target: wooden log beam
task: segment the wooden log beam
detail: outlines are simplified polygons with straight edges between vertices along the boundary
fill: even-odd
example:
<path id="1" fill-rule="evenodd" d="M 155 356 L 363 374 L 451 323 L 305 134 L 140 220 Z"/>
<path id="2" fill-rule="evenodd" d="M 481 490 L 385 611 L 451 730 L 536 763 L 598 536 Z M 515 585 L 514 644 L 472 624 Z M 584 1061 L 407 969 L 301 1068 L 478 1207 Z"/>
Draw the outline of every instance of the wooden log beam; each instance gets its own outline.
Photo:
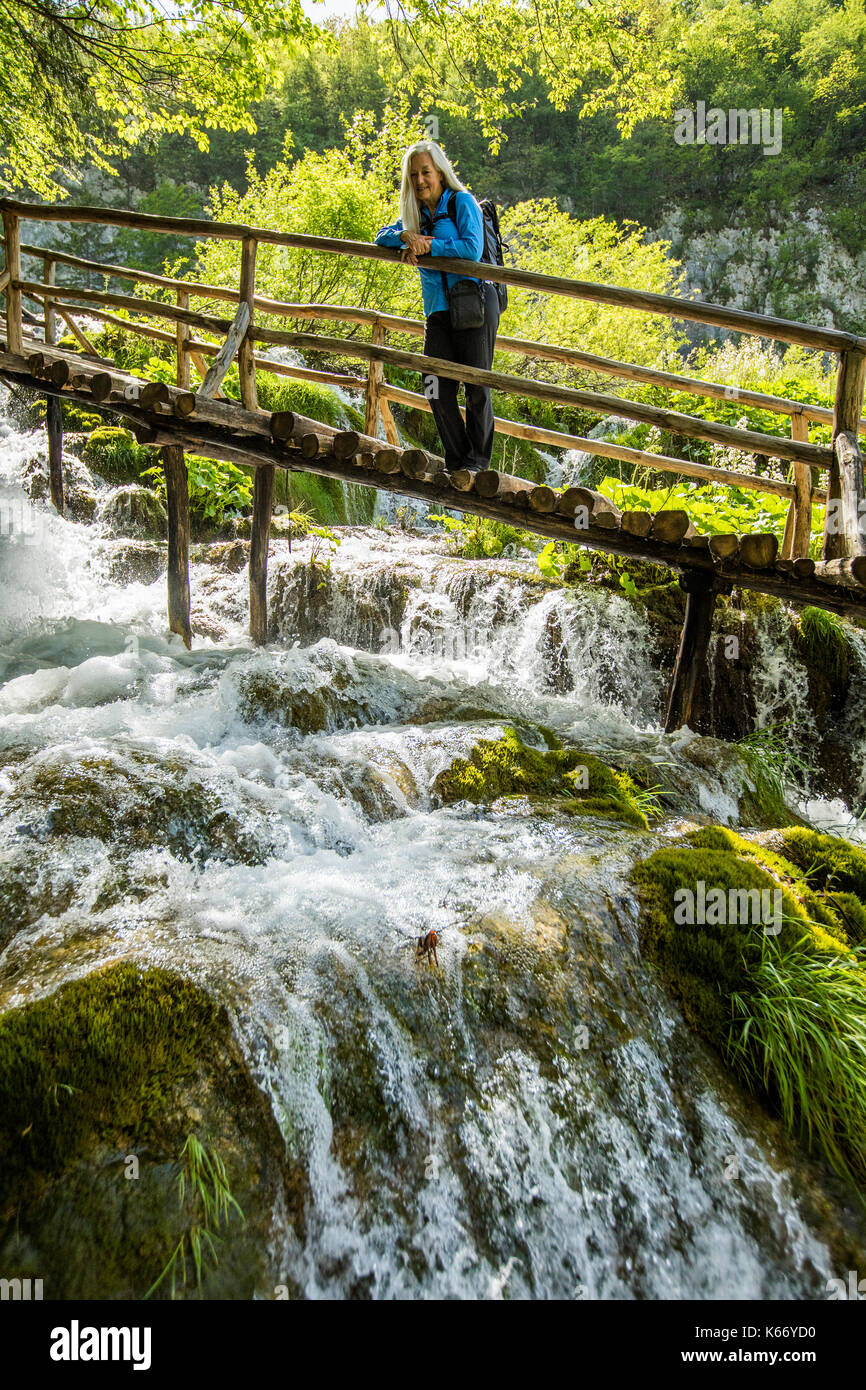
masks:
<path id="1" fill-rule="evenodd" d="M 379 409 L 379 389 L 385 380 L 381 361 L 372 357 L 368 363 L 368 371 L 365 394 L 365 435 L 377 437 L 380 414 Z M 385 344 L 386 330 L 379 321 L 373 323 L 371 339 L 374 344 L 381 345 Z"/>
<path id="2" fill-rule="evenodd" d="M 495 342 L 495 349 L 529 357 L 562 362 L 621 379 L 664 386 L 701 397 L 728 401 L 733 397 L 739 404 L 790 416 L 800 415 L 804 420 L 832 424 L 832 410 L 737 387 L 704 381 L 602 357 L 575 349 L 498 335 Z M 326 320 L 366 323 L 376 328 L 423 336 L 426 324 L 421 320 L 391 315 L 378 315 L 376 311 L 357 307 L 297 303 L 270 300 L 256 295 L 253 307 L 271 315 L 297 319 Z M 239 291 L 231 288 L 187 281 L 134 268 L 95 261 L 52 250 L 50 257 L 61 264 L 114 278 L 153 284 L 172 289 L 187 297 L 189 292 L 201 300 L 239 302 Z M 45 248 L 22 244 L 21 253 L 50 259 Z M 860 434 L 866 434 L 866 420 L 860 419 Z M 367 434 L 375 434 L 377 430 L 366 427 Z"/>
<path id="3" fill-rule="evenodd" d="M 831 451 L 819 446 L 732 427 L 599 392 L 586 391 L 537 382 L 530 379 L 461 366 L 447 361 L 352 340 L 266 329 L 247 330 L 251 340 L 369 360 L 376 358 L 418 371 L 563 404 L 573 404 L 635 420 L 690 437 L 700 438 L 742 450 L 803 462 L 816 467 L 829 467 Z M 76 289 L 71 297 L 93 299 L 147 314 L 227 333 L 230 326 L 221 320 L 147 300 Z M 23 290 L 44 293 L 45 285 L 22 281 Z"/>
<path id="4" fill-rule="evenodd" d="M 842 354 L 838 376 L 834 412 L 833 447 L 829 481 L 822 558 L 827 560 L 854 556 L 866 552 L 866 538 L 862 532 L 864 491 L 863 467 L 856 436 L 866 381 L 866 351 L 847 351 Z"/>
<path id="5" fill-rule="evenodd" d="M 182 446 L 171 445 L 162 448 L 162 458 L 167 491 L 168 535 L 167 575 L 169 629 L 181 636 L 188 650 L 191 645 L 189 566 L 189 516 L 187 471 Z"/>
<path id="6" fill-rule="evenodd" d="M 713 576 L 702 573 L 692 572 L 680 576 L 680 584 L 687 594 L 685 616 L 678 653 L 669 694 L 664 726 L 667 733 L 686 725 L 697 732 L 702 713 L 701 689 L 705 672 L 716 594 Z"/>
<path id="7" fill-rule="evenodd" d="M 791 498 L 795 497 L 795 487 L 790 483 L 757 474 L 745 474 L 722 468 L 699 464 L 671 456 L 656 454 L 602 440 L 591 439 L 509 420 L 502 417 L 494 417 L 494 428 L 498 433 L 564 449 L 579 449 L 596 456 L 620 460 L 655 470 L 674 473 L 708 482 L 714 481 Z M 431 411 L 430 403 L 418 393 L 386 385 L 381 388 L 381 396 L 423 410 Z M 814 491 L 812 499 L 817 502 L 823 500 L 824 492 Z M 827 411 L 828 419 L 832 419 L 831 413 Z"/>
<path id="8" fill-rule="evenodd" d="M 2 215 L 4 231 L 6 270 L 10 273 L 5 287 L 6 301 L 6 323 L 7 345 L 9 352 L 19 356 L 23 354 L 22 296 L 17 284 L 21 277 L 20 228 L 19 218 L 12 212 L 4 209 Z"/>
<path id="9" fill-rule="evenodd" d="M 373 473 L 364 473 L 353 460 L 343 461 L 325 453 L 309 462 L 253 432 L 254 413 L 242 412 L 251 427 L 246 441 L 230 436 L 216 425 L 179 420 L 172 413 L 160 421 L 160 436 L 152 442 L 189 448 L 199 454 L 257 468 L 265 464 L 288 469 L 302 467 L 314 473 L 355 482 L 366 476 L 372 486 L 421 499 L 440 507 L 458 506 L 461 510 L 500 521 L 512 521 L 514 513 L 503 498 L 485 499 L 472 491 L 460 494 L 452 485 L 454 476 L 436 481 L 407 479 L 399 470 L 398 453 L 392 451 L 396 471 L 389 476 L 381 466 Z M 607 530 L 593 526 L 584 532 L 574 530 L 571 519 L 554 514 L 538 514 L 527 508 L 521 515 L 521 526 L 542 536 L 577 543 L 585 547 L 665 566 L 677 572 L 712 572 L 720 560 L 710 553 L 651 541 L 628 533 L 622 526 Z M 724 561 L 724 576 L 757 592 L 799 604 L 811 604 L 844 616 L 866 617 L 866 597 L 856 588 L 846 587 L 831 575 L 823 583 L 779 569 L 737 572 L 735 557 Z M 0 350 L 0 371 L 4 380 L 16 385 L 36 385 L 37 381 L 22 359 Z M 146 423 L 136 401 L 122 398 L 109 408 L 128 418 L 132 424 Z M 86 393 L 63 388 L 62 393 L 51 382 L 40 384 L 43 390 L 88 401 Z M 795 561 L 796 568 L 808 562 Z"/>
<path id="10" fill-rule="evenodd" d="M 721 533 L 710 537 L 709 547 L 712 558 L 721 563 L 731 560 L 739 554 L 739 535 L 729 533 Z"/>
<path id="11" fill-rule="evenodd" d="M 250 321 L 250 309 L 248 304 L 244 302 L 240 306 L 226 336 L 225 342 L 218 352 L 201 386 L 196 394 L 206 399 L 214 398 L 223 381 L 228 370 L 238 351 Z"/>
<path id="12" fill-rule="evenodd" d="M 621 287 L 603 285 L 460 259 L 427 256 L 419 258 L 419 265 L 460 275 L 520 285 L 529 289 L 691 321 L 834 352 L 850 349 L 866 351 L 866 338 L 836 330 L 822 328 L 700 301 L 694 301 Z M 362 242 L 275 231 L 241 224 L 131 212 L 123 209 L 31 203 L 7 198 L 0 200 L 0 209 L 6 214 L 42 221 L 122 226 L 201 239 L 241 240 L 251 237 L 262 243 L 326 251 L 358 258 L 400 263 L 400 251 Z"/>
<path id="13" fill-rule="evenodd" d="M 46 344 L 53 344 L 57 342 L 56 327 L 56 321 L 53 301 L 47 294 L 44 300 L 44 337 Z M 52 285 L 56 282 L 56 264 L 54 258 L 45 258 L 45 273 L 44 277 L 47 284 Z"/>
<path id="14" fill-rule="evenodd" d="M 668 544 L 675 544 L 683 540 L 688 533 L 690 524 L 688 515 L 683 509 L 668 509 L 654 513 L 651 526 L 650 537 Z"/>
<path id="15" fill-rule="evenodd" d="M 265 465 L 255 469 L 249 567 L 250 634 L 254 644 L 263 645 L 267 640 L 267 562 L 275 477 L 274 465 Z"/>
<path id="16" fill-rule="evenodd" d="M 814 564 L 814 579 L 820 583 L 837 585 L 860 591 L 866 590 L 866 555 L 861 555 L 821 561 Z"/>
<path id="17" fill-rule="evenodd" d="M 773 533 L 752 533 L 740 536 L 739 549 L 739 558 L 742 563 L 752 569 L 765 569 L 772 568 L 775 564 L 779 548 L 778 538 Z"/>

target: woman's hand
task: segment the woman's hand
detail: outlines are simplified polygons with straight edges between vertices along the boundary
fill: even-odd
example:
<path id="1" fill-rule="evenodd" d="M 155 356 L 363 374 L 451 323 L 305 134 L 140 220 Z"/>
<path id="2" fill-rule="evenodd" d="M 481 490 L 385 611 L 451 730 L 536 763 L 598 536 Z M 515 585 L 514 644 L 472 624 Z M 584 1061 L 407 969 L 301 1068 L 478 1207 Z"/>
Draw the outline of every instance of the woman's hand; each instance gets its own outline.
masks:
<path id="1" fill-rule="evenodd" d="M 432 238 L 409 231 L 402 231 L 401 237 L 405 244 L 404 248 L 401 254 L 401 260 L 411 265 L 416 265 L 418 256 L 431 254 Z"/>

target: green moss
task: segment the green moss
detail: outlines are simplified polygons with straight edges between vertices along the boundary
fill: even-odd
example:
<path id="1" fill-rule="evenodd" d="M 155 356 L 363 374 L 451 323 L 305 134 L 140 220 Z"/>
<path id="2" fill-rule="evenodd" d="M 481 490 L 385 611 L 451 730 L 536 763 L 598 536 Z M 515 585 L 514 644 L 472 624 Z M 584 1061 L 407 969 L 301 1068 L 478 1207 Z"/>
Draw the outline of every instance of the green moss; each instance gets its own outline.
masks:
<path id="1" fill-rule="evenodd" d="M 227 1031 L 227 1020 L 205 992 L 172 972 L 122 963 L 63 986 L 48 998 L 6 1012 L 0 1019 L 0 1210 L 5 1213 L 13 1196 L 18 1200 L 43 1179 L 61 1174 L 100 1143 L 115 1143 L 123 1132 L 139 1143 L 144 1142 L 163 1113 L 174 1087 L 197 1069 L 201 1055 L 216 1033 Z"/>
<path id="2" fill-rule="evenodd" d="M 256 379 L 259 404 L 265 409 L 273 412 L 290 411 L 336 428 L 340 427 L 344 412 L 342 403 L 334 390 L 323 384 L 287 378 L 270 373 L 258 372 Z"/>
<path id="3" fill-rule="evenodd" d="M 248 1299 L 276 1282 L 266 1249 L 278 1190 L 289 1199 L 290 1219 L 302 1231 L 305 1193 L 294 1166 L 288 1182 L 284 1141 L 234 1039 L 227 1012 L 199 986 L 172 971 L 124 962 L 110 965 L 0 1016 L 0 1266 L 8 1277 L 44 1277 L 46 1298 L 141 1299 L 202 1214 L 193 1185 L 179 1203 L 178 1175 L 192 1134 L 208 1151 L 249 1220 L 222 1232 L 218 1266 L 203 1270 L 201 1297 Z M 192 1259 L 186 1261 L 187 1297 L 198 1293 Z M 169 1287 L 159 1288 L 157 1297 L 169 1297 Z"/>
<path id="4" fill-rule="evenodd" d="M 137 480 L 142 469 L 149 467 L 152 461 L 149 450 L 137 444 L 131 432 L 124 429 L 102 426 L 93 430 L 88 439 L 83 452 L 83 459 L 106 480 L 114 482 L 132 482 Z"/>
<path id="5" fill-rule="evenodd" d="M 21 771 L 6 808 L 9 813 L 26 817 L 31 835 L 38 841 L 57 836 L 94 837 L 128 851 L 163 846 L 180 858 L 204 857 L 251 864 L 262 862 L 266 854 L 256 835 L 224 801 L 218 793 L 202 784 L 181 759 L 168 759 L 155 766 L 152 759 L 137 750 L 128 750 L 122 759 L 86 755 L 69 762 L 38 763 Z M 250 809 L 246 820 L 256 821 L 260 832 L 264 826 Z"/>
<path id="6" fill-rule="evenodd" d="M 287 505 L 293 510 L 302 508 L 310 512 L 317 522 L 334 525 L 346 524 L 345 505 L 345 495 L 340 480 L 302 472 L 291 472 L 287 479 Z"/>
<path id="7" fill-rule="evenodd" d="M 866 851 L 843 839 L 800 827 L 785 829 L 781 835 L 785 855 L 798 867 L 813 886 L 835 892 L 852 893 L 862 901 L 866 901 Z"/>
<path id="8" fill-rule="evenodd" d="M 642 948 L 658 967 L 662 978 L 679 1001 L 690 1024 L 724 1054 L 731 1025 L 731 995 L 749 996 L 752 988 L 752 975 L 762 959 L 764 925 L 761 921 L 679 922 L 674 919 L 685 900 L 674 896 L 685 889 L 697 897 L 699 884 L 724 891 L 726 906 L 731 903 L 730 892 L 754 891 L 782 894 L 782 925 L 775 938 L 783 949 L 805 938 L 808 951 L 839 952 L 840 944 L 814 923 L 795 893 L 754 860 L 757 847 L 746 841 L 748 851 L 740 851 L 736 842 L 720 849 L 693 845 L 687 848 L 663 849 L 636 866 L 633 877 L 640 890 L 642 912 L 640 934 Z M 717 840 L 718 827 L 699 833 L 711 843 Z M 741 911 L 725 916 L 752 916 Z M 772 896 L 763 901 L 773 905 L 776 899 Z"/>
<path id="9" fill-rule="evenodd" d="M 806 607 L 801 612 L 798 626 L 794 631 L 795 642 L 805 662 L 810 668 L 821 672 L 833 687 L 847 687 L 849 679 L 851 648 L 844 623 L 838 616 L 815 607 Z"/>
<path id="10" fill-rule="evenodd" d="M 646 829 L 647 822 L 635 799 L 636 788 L 626 773 L 613 771 L 590 754 L 578 749 L 554 749 L 543 752 L 525 745 L 514 728 L 508 727 L 500 739 L 478 741 L 467 759 L 458 759 L 436 777 L 432 791 L 446 804 L 462 800 L 486 802 L 509 796 L 527 796 L 539 802 L 559 798 L 559 809 L 572 814 L 592 814 L 609 817 Z"/>

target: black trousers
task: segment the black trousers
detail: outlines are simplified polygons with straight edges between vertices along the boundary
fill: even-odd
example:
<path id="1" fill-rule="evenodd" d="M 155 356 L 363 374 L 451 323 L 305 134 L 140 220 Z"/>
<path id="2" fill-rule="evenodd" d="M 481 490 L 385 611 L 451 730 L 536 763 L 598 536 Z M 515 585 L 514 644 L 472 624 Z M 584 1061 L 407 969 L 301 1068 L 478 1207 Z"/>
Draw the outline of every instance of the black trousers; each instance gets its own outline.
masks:
<path id="1" fill-rule="evenodd" d="M 435 421 L 443 445 L 445 465 L 450 472 L 464 467 L 475 470 L 488 468 L 494 439 L 494 416 L 488 387 L 465 384 L 466 414 L 465 426 L 457 405 L 457 393 L 461 383 L 449 378 L 424 375 L 424 395 L 430 400 Z M 500 315 L 498 295 L 493 283 L 485 282 L 485 323 L 481 328 L 458 331 L 452 329 L 448 311 L 433 313 L 427 318 L 423 352 L 427 355 L 442 358 L 458 364 L 490 370 Z"/>

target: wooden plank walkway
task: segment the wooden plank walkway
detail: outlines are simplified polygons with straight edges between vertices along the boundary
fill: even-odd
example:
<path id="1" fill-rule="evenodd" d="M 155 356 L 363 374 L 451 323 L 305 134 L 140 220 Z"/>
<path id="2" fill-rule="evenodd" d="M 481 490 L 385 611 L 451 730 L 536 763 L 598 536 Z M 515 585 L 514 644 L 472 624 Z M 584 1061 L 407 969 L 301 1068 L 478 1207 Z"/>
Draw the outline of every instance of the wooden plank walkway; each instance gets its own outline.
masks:
<path id="1" fill-rule="evenodd" d="M 563 493 L 497 471 L 447 473 L 441 459 L 417 449 L 398 449 L 377 438 L 334 428 L 289 412 L 273 413 L 135 377 L 107 360 L 63 350 L 24 335 L 19 354 L 0 348 L 0 380 L 45 394 L 49 399 L 75 401 L 101 413 L 112 412 L 128 420 L 139 442 L 162 448 L 169 488 L 169 626 L 191 645 L 184 451 L 257 469 L 250 560 L 250 602 L 254 640 L 266 641 L 266 568 L 274 469 L 305 471 L 392 492 L 520 527 L 546 537 L 663 566 L 678 574 L 687 596 L 683 636 L 668 703 L 666 728 L 674 728 L 695 718 L 716 595 L 739 587 L 866 621 L 866 556 L 831 561 L 780 560 L 775 536 L 701 536 L 681 510 L 619 514 L 607 498 L 584 488 L 569 488 Z"/>

